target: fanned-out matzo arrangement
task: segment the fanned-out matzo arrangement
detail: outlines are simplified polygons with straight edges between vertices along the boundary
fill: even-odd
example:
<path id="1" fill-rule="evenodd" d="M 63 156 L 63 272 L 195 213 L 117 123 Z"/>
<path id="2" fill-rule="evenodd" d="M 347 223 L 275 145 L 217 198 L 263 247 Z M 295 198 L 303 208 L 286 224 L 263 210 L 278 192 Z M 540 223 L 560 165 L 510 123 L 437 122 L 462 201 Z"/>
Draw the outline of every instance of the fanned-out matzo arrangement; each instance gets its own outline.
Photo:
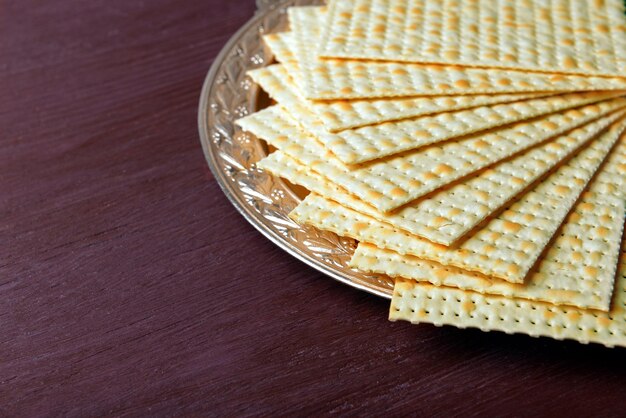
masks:
<path id="1" fill-rule="evenodd" d="M 289 31 L 264 35 L 268 50 L 277 62 L 248 74 L 276 103 L 237 121 L 239 127 L 267 143 L 271 152 L 255 167 L 310 191 L 289 215 L 294 222 L 358 241 L 349 266 L 359 273 L 384 275 L 395 282 L 388 319 L 500 331 L 626 347 L 624 224 L 626 209 L 626 17 L 623 0 L 362 0 L 350 1 L 330 0 L 327 5 L 289 8 Z"/>

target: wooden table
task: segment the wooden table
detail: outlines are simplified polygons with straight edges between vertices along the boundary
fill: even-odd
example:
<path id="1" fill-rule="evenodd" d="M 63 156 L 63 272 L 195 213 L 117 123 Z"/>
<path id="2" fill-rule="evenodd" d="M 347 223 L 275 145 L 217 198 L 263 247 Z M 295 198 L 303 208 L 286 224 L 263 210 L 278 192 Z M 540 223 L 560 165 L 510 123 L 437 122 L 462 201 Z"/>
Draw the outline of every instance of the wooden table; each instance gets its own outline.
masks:
<path id="1" fill-rule="evenodd" d="M 526 415 L 545 414 L 616 415 L 626 414 L 626 351 L 478 331 L 387 322 L 388 302 L 332 281 L 281 251 L 247 224 L 223 195 L 207 169 L 196 129 L 197 101 L 204 76 L 223 43 L 254 13 L 253 1 L 137 0 L 12 1 L 0 2 L 0 211 L 0 416 L 207 415 L 438 415 Z"/>

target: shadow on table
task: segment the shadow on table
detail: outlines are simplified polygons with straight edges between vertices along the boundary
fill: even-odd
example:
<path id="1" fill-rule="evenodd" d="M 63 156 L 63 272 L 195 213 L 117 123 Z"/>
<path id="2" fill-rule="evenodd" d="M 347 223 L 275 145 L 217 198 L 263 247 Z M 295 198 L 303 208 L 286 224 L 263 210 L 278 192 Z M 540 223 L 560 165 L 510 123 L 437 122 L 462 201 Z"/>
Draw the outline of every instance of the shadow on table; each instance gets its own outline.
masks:
<path id="1" fill-rule="evenodd" d="M 596 343 L 584 344 L 568 340 L 556 340 L 545 337 L 533 337 L 517 334 L 510 335 L 502 332 L 484 332 L 477 329 L 458 329 L 450 326 L 436 327 L 429 324 L 422 324 L 417 327 L 430 327 L 435 329 L 439 339 L 438 343 L 450 347 L 459 347 L 458 354 L 463 357 L 473 357 L 478 355 L 487 356 L 491 354 L 500 356 L 505 355 L 511 363 L 519 362 L 568 366 L 583 372 L 587 369 L 592 369 L 596 372 L 602 371 L 621 374 L 626 372 L 626 348 L 621 347 L 609 348 Z"/>

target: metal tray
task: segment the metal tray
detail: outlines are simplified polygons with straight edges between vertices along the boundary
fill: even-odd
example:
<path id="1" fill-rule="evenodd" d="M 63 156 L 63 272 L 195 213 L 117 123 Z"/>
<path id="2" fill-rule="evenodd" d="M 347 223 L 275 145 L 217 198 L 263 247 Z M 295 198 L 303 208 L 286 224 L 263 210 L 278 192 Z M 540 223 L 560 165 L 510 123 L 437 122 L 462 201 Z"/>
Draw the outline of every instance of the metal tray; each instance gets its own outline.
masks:
<path id="1" fill-rule="evenodd" d="M 354 287 L 390 299 L 393 288 L 393 281 L 386 276 L 365 274 L 349 268 L 347 264 L 356 246 L 354 239 L 345 238 L 307 226 L 302 226 L 289 219 L 288 214 L 298 203 L 306 192 L 302 189 L 257 168 L 254 164 L 269 153 L 266 144 L 252 135 L 242 131 L 233 123 L 239 118 L 261 109 L 269 104 L 271 100 L 245 75 L 248 70 L 268 65 L 273 61 L 271 55 L 265 48 L 261 38 L 263 34 L 288 30 L 286 8 L 295 5 L 312 5 L 320 2 L 296 0 L 279 2 L 259 0 L 257 13 L 229 40 L 215 60 L 205 80 L 200 99 L 198 119 L 201 142 L 210 169 L 226 195 L 246 220 L 277 245 L 292 255 L 334 279 Z"/>

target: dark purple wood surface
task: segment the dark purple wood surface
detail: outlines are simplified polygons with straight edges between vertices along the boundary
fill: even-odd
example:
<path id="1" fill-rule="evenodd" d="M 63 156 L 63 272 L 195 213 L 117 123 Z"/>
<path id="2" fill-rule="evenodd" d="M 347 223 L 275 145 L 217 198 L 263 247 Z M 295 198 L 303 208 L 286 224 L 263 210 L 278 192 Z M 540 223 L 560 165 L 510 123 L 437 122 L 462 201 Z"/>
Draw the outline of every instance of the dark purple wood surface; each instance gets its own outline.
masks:
<path id="1" fill-rule="evenodd" d="M 0 1 L 0 416 L 207 415 L 305 415 L 528 415 L 543 414 L 618 415 L 626 414 L 626 350 L 518 336 L 387 322 L 387 302 L 332 281 L 281 251 L 245 222 L 223 195 L 206 167 L 196 128 L 197 101 L 204 76 L 223 43 L 254 13 L 253 1 L 142 0 Z"/>

